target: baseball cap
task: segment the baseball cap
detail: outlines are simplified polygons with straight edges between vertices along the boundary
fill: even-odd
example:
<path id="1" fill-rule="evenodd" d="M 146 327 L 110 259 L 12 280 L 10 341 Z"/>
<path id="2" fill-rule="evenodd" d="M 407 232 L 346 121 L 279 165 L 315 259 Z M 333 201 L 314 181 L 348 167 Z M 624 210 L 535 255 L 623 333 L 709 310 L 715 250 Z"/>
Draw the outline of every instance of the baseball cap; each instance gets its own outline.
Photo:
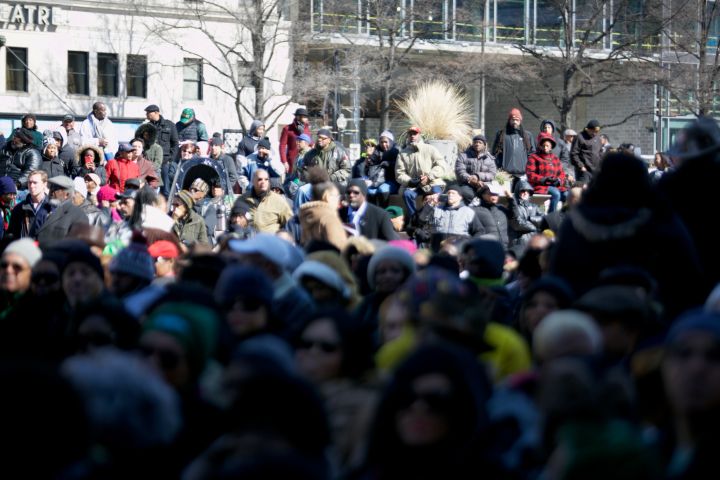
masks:
<path id="1" fill-rule="evenodd" d="M 134 149 L 130 143 L 126 142 L 121 142 L 118 147 L 118 152 L 130 152 L 134 150 Z"/>
<path id="2" fill-rule="evenodd" d="M 181 122 L 186 123 L 190 122 L 193 118 L 195 114 L 194 110 L 191 108 L 184 108 L 181 113 L 180 120 Z"/>
<path id="3" fill-rule="evenodd" d="M 84 180 L 88 180 L 89 179 L 94 182 L 95 182 L 97 186 L 101 186 L 101 181 L 100 177 L 97 174 L 93 173 L 89 173 L 84 176 Z"/>
<path id="4" fill-rule="evenodd" d="M 308 135 L 303 133 L 297 137 L 298 142 L 299 141 L 301 140 L 306 142 L 309 144 L 313 143 L 312 142 L 312 140 Z"/>
<path id="5" fill-rule="evenodd" d="M 72 115 L 68 114 L 69 115 L 65 115 L 62 120 L 63 123 L 68 122 L 70 122 L 74 121 L 74 117 Z"/>
<path id="6" fill-rule="evenodd" d="M 412 126 L 408 128 L 408 132 L 422 133 L 422 132 L 419 126 L 415 125 Z"/>

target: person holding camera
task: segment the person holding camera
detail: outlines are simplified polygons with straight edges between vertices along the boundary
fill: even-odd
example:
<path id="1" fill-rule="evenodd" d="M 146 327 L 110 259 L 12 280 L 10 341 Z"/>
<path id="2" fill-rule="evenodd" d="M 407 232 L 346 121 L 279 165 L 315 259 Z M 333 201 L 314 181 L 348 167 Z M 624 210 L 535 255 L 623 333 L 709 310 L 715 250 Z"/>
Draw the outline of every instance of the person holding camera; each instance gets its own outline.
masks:
<path id="1" fill-rule="evenodd" d="M 426 196 L 440 193 L 444 185 L 442 178 L 446 172 L 446 163 L 444 157 L 434 146 L 424 143 L 421 136 L 421 128 L 412 125 L 407 132 L 407 143 L 399 155 L 395 169 L 397 183 L 405 187 L 403 198 L 411 218 L 416 213 L 416 199 L 419 194 Z"/>
<path id="2" fill-rule="evenodd" d="M 452 184 L 448 186 L 445 194 L 436 194 L 428 196 L 425 205 L 418 215 L 427 221 L 429 228 L 416 231 L 416 240 L 420 243 L 426 243 L 432 239 L 443 239 L 449 237 L 463 237 L 480 236 L 486 232 L 474 210 L 466 205 L 464 198 L 470 199 L 475 195 L 469 187 L 462 187 L 456 184 Z"/>
<path id="3" fill-rule="evenodd" d="M 559 158 L 552 152 L 556 144 L 554 137 L 548 133 L 543 132 L 538 135 L 537 140 L 538 147 L 536 152 L 530 155 L 526 168 L 526 173 L 528 181 L 533 188 L 534 193 L 541 194 L 548 194 L 551 198 L 548 213 L 554 212 L 560 200 L 565 201 L 567 196 L 567 178 Z"/>

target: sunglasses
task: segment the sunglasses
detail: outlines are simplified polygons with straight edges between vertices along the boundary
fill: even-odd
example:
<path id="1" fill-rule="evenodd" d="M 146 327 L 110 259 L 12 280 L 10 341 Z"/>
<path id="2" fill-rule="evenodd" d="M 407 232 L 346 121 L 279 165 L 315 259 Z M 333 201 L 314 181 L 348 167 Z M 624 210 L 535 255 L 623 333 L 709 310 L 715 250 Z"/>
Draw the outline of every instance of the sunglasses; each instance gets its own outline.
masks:
<path id="1" fill-rule="evenodd" d="M 362 193 L 358 190 L 348 190 L 346 191 L 348 195 L 359 195 Z"/>
<path id="2" fill-rule="evenodd" d="M 337 352 L 340 348 L 338 344 L 331 342 L 321 340 L 305 339 L 301 339 L 298 345 L 299 349 L 307 350 L 311 350 L 313 347 L 317 347 L 321 352 L 326 353 L 333 353 Z"/>
<path id="3" fill-rule="evenodd" d="M 165 350 L 155 348 L 151 346 L 143 345 L 145 346 L 140 346 L 140 353 L 147 358 L 157 355 L 160 365 L 163 370 L 172 370 L 178 367 L 182 356 L 176 352 Z"/>
<path id="4" fill-rule="evenodd" d="M 54 284 L 60 281 L 59 275 L 55 273 L 37 273 L 32 275 L 31 280 L 33 284 L 40 285 L 49 285 Z"/>
<path id="5" fill-rule="evenodd" d="M 438 413 L 446 413 L 452 410 L 453 398 L 450 392 L 423 392 L 419 393 L 411 390 L 402 395 L 400 399 L 400 408 L 404 409 L 408 408 L 419 401 L 426 405 L 430 411 Z"/>
<path id="6" fill-rule="evenodd" d="M 254 298 L 237 298 L 233 304 L 231 309 L 236 310 L 252 311 L 256 311 L 263 306 L 263 302 L 258 299 Z"/>
<path id="7" fill-rule="evenodd" d="M 24 265 L 17 263 L 10 262 L 6 261 L 2 261 L 1 263 L 0 261 L 0 269 L 4 270 L 8 268 L 9 267 L 11 267 L 15 273 L 19 273 L 29 268 L 28 267 Z"/>

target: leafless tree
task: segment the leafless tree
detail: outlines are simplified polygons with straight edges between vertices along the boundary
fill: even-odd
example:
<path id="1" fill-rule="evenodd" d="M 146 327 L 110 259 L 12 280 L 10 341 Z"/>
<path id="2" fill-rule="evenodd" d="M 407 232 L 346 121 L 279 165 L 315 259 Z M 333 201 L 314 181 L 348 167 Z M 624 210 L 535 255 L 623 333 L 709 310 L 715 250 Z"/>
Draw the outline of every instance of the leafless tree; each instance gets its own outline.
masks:
<path id="1" fill-rule="evenodd" d="M 648 58 L 657 46 L 662 23 L 649 13 L 657 4 L 652 0 L 643 4 L 627 0 L 552 0 L 543 4 L 545 23 L 531 28 L 524 39 L 516 43 L 515 47 L 531 58 L 530 66 L 537 74 L 532 77 L 538 80 L 558 113 L 561 129 L 567 128 L 576 102 L 581 98 L 594 97 L 621 85 L 636 84 L 644 79 L 627 75 L 628 65 L 640 58 Z M 516 99 L 521 106 L 527 108 L 520 95 L 516 93 Z M 627 118 L 648 113 L 648 111 L 636 111 Z"/>
<path id="2" fill-rule="evenodd" d="M 718 47 L 718 33 L 717 26 L 720 21 L 720 6 L 717 2 L 708 0 L 667 0 L 663 13 L 668 19 L 663 34 L 662 50 L 659 62 L 654 62 L 659 68 L 658 83 L 663 87 L 675 106 L 676 113 L 690 113 L 697 116 L 710 115 L 717 112 L 720 74 L 720 51 Z"/>
<path id="3" fill-rule="evenodd" d="M 243 129 L 247 130 L 251 119 L 263 119 L 268 129 L 273 127 L 291 99 L 285 92 L 286 78 L 273 72 L 278 55 L 281 50 L 290 46 L 291 29 L 283 9 L 286 4 L 283 0 L 241 0 L 237 3 L 223 0 L 205 0 L 201 2 L 187 2 L 171 16 L 153 15 L 148 8 L 146 18 L 147 25 L 158 39 L 192 56 L 202 59 L 202 67 L 211 69 L 220 81 L 212 81 L 208 75 L 203 77 L 204 84 L 214 88 L 226 95 L 233 101 L 239 122 Z M 200 35 L 204 43 L 187 42 L 182 35 L 188 31 Z M 217 30 L 218 23 L 225 23 L 228 27 L 221 36 Z M 146 0 L 134 0 L 140 8 L 147 8 Z M 234 31 L 232 35 L 227 35 L 228 30 Z M 212 52 L 206 51 L 210 44 Z"/>

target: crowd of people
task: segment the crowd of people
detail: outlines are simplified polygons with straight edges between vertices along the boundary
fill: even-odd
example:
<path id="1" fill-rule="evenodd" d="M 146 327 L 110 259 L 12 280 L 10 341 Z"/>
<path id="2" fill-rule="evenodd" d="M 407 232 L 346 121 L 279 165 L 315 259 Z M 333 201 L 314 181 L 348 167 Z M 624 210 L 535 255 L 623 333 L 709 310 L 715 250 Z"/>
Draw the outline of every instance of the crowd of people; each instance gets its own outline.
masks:
<path id="1" fill-rule="evenodd" d="M 77 130 L 74 117 L 67 115 L 56 129 L 39 133 L 34 114 L 26 115 L 0 150 L 0 326 L 0 381 L 5 386 L 0 417 L 10 443 L 0 454 L 7 468 L 29 478 L 70 479 L 155 478 L 210 479 L 230 478 L 375 479 L 406 478 L 581 479 L 697 479 L 715 470 L 715 433 L 720 423 L 720 259 L 706 211 L 712 191 L 690 187 L 720 169 L 720 130 L 713 119 L 699 118 L 684 129 L 676 144 L 648 166 L 628 143 L 614 149 L 594 119 L 578 133 L 542 119 L 536 136 L 524 125 L 521 111 L 513 108 L 491 144 L 480 132 L 457 158 L 446 158 L 424 138 L 419 125 L 364 140 L 361 157 L 353 160 L 328 127 L 311 128 L 309 111 L 299 107 L 274 146 L 261 119 L 253 122 L 237 146 L 229 147 L 221 133 L 211 134 L 188 107 L 175 124 L 151 104 L 133 139 L 118 139 L 104 104 L 97 102 Z M 207 167 L 193 175 L 189 161 Z"/>

